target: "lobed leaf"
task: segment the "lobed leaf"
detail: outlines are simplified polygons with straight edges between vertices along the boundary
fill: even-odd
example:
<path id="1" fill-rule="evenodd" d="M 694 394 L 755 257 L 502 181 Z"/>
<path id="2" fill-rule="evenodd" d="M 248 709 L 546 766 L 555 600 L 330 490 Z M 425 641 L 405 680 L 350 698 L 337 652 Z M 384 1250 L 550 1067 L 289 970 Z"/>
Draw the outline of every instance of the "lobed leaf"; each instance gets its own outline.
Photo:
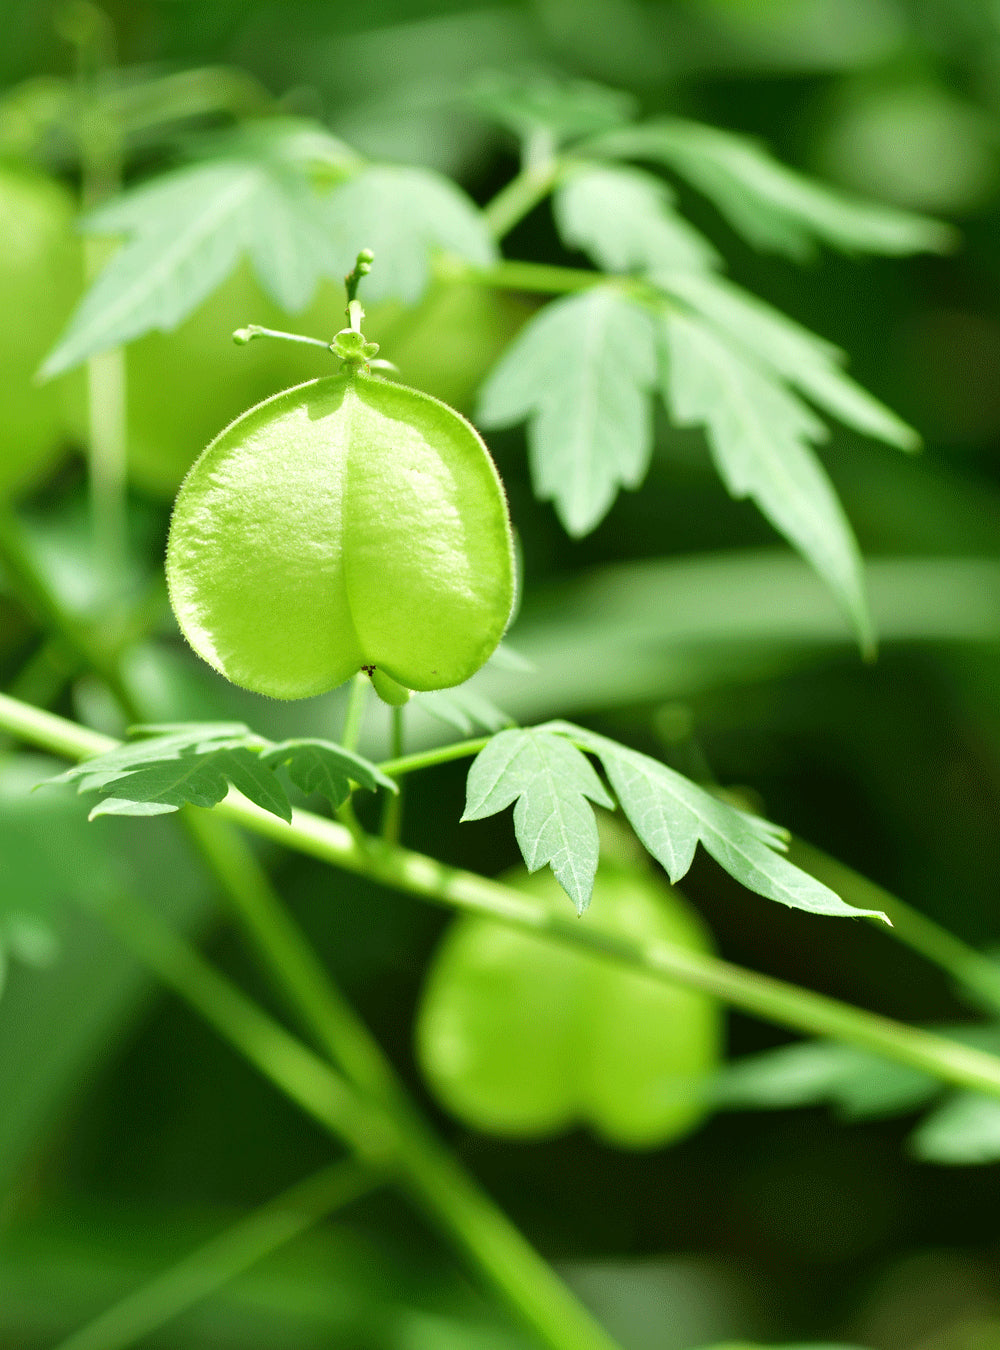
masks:
<path id="1" fill-rule="evenodd" d="M 373 249 L 379 263 L 365 280 L 364 297 L 372 303 L 393 297 L 411 305 L 419 299 L 429 283 L 432 253 L 437 250 L 449 251 L 479 266 L 493 262 L 497 252 L 481 214 L 470 198 L 449 179 L 431 170 L 417 167 L 372 165 L 365 168 L 332 191 L 325 201 L 325 219 L 331 243 L 346 272 L 361 245 Z"/>
<path id="2" fill-rule="evenodd" d="M 943 252 L 954 246 L 956 235 L 948 226 L 925 216 L 856 199 L 798 173 L 774 159 L 766 149 L 750 138 L 698 123 L 666 118 L 612 130 L 593 139 L 583 147 L 588 154 L 653 160 L 673 169 L 711 200 L 733 228 L 758 249 L 781 252 L 796 258 L 808 257 L 818 242 L 849 252 L 904 254 L 926 251 Z"/>
<path id="3" fill-rule="evenodd" d="M 299 738 L 279 743 L 261 753 L 260 762 L 273 768 L 284 766 L 295 784 L 308 794 L 318 793 L 326 798 L 335 810 L 351 796 L 352 782 L 371 790 L 381 787 L 398 793 L 398 784 L 369 761 L 337 744 L 319 739 Z"/>
<path id="4" fill-rule="evenodd" d="M 712 795 L 687 778 L 650 757 L 573 724 L 556 721 L 538 729 L 539 733 L 567 737 L 600 758 L 620 805 L 640 840 L 676 883 L 689 869 L 698 842 L 735 879 L 756 893 L 791 907 L 822 915 L 888 918 L 879 911 L 855 908 L 775 851 L 779 844 L 775 828 Z"/>
<path id="5" fill-rule="evenodd" d="M 663 395 L 667 406 L 678 425 L 704 427 L 718 471 L 731 496 L 752 498 L 775 527 L 804 555 L 832 590 L 852 620 L 864 650 L 873 648 L 873 633 L 858 547 L 841 505 L 811 443 L 826 439 L 827 428 L 779 379 L 755 363 L 700 318 L 673 312 L 663 315 L 662 328 L 667 356 Z"/>
<path id="6" fill-rule="evenodd" d="M 717 252 L 703 235 L 673 210 L 673 194 L 663 181 L 641 170 L 621 166 L 582 165 L 574 168 L 557 186 L 553 199 L 554 218 L 565 245 L 586 251 L 604 269 L 611 272 L 651 271 L 671 269 L 702 271 L 722 263 Z"/>
<path id="7" fill-rule="evenodd" d="M 671 298 L 679 301 L 709 323 L 718 335 L 737 345 L 758 364 L 774 372 L 818 406 L 858 432 L 907 450 L 915 450 L 921 441 L 917 432 L 850 378 L 841 368 L 847 356 L 836 347 L 728 280 L 718 276 L 688 272 L 659 273 L 654 280 Z"/>
<path id="8" fill-rule="evenodd" d="M 335 744 L 319 740 L 297 739 L 273 745 L 238 723 L 211 724 L 174 724 L 133 729 L 152 734 L 68 769 L 51 782 L 76 782 L 79 792 L 101 792 L 102 799 L 90 814 L 147 816 L 176 811 L 181 805 L 215 806 L 233 786 L 261 808 L 290 822 L 293 809 L 275 770 L 284 764 L 293 782 L 307 792 L 322 792 L 336 809 L 350 794 L 352 781 L 366 788 L 384 787 L 395 792 L 396 784 L 368 761 Z"/>
<path id="9" fill-rule="evenodd" d="M 494 814 L 514 803 L 515 834 L 529 873 L 547 864 L 582 914 L 591 899 L 599 852 L 596 822 L 590 801 L 613 810 L 613 803 L 586 757 L 565 739 L 541 729 L 507 729 L 496 734 L 473 761 L 467 780 L 467 802 L 462 821 L 478 820 Z"/>
<path id="10" fill-rule="evenodd" d="M 487 427 L 506 426 L 529 418 L 528 442 L 535 493 L 542 499 L 552 499 L 560 519 L 570 535 L 581 536 L 594 528 L 607 513 L 620 487 L 636 488 L 646 473 L 653 444 L 648 392 L 657 379 L 653 320 L 647 311 L 609 287 L 599 287 L 546 305 L 521 331 L 487 379 L 480 396 L 478 422 Z"/>

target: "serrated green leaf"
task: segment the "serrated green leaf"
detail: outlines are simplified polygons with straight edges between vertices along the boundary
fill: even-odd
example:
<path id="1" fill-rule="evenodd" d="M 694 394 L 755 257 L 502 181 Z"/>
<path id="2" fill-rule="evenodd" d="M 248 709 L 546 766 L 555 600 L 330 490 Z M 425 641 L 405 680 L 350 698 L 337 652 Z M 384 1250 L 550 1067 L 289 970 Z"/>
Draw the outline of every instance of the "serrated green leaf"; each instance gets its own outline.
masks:
<path id="1" fill-rule="evenodd" d="M 657 378 L 653 319 L 646 311 L 609 288 L 596 287 L 588 292 L 549 303 L 521 332 L 488 377 L 480 396 L 478 421 L 486 427 L 506 426 L 530 418 L 528 438 L 534 488 L 538 498 L 553 500 L 560 520 L 570 534 L 579 537 L 595 527 L 608 511 L 620 487 L 636 488 L 646 473 L 653 442 L 648 392 Z"/>
<path id="2" fill-rule="evenodd" d="M 318 739 L 300 738 L 280 742 L 260 755 L 260 763 L 272 768 L 285 767 L 293 782 L 308 794 L 320 793 L 337 809 L 350 797 L 352 781 L 364 788 L 374 790 L 380 786 L 397 793 L 398 785 L 371 762 L 337 744 Z"/>
<path id="3" fill-rule="evenodd" d="M 858 909 L 844 903 L 834 892 L 775 852 L 772 841 L 759 818 L 750 816 L 705 791 L 680 774 L 648 756 L 571 723 L 552 722 L 537 730 L 568 737 L 600 758 L 620 804 L 640 840 L 676 883 L 689 869 L 698 842 L 733 877 L 755 893 L 789 906 L 822 915 L 887 918 L 881 911 Z"/>
<path id="4" fill-rule="evenodd" d="M 496 734 L 471 764 L 467 784 L 467 801 L 463 821 L 478 820 L 498 812 L 515 802 L 514 818 L 515 834 L 529 873 L 547 864 L 582 914 L 591 899 L 599 852 L 596 822 L 590 801 L 613 810 L 613 803 L 586 757 L 565 740 L 542 729 L 509 729 Z"/>
<path id="5" fill-rule="evenodd" d="M 617 166 L 583 165 L 574 168 L 558 185 L 553 196 L 554 218 L 565 245 L 585 251 L 608 272 L 654 271 L 661 269 L 700 271 L 719 265 L 721 258 L 705 237 L 673 210 L 673 194 L 664 182 L 641 170 Z"/>
<path id="6" fill-rule="evenodd" d="M 764 147 L 749 138 L 706 125 L 675 119 L 661 119 L 609 132 L 587 143 L 585 152 L 613 157 L 649 159 L 671 167 L 711 200 L 734 228 L 758 249 L 782 252 L 796 258 L 809 257 L 818 241 L 847 252 L 902 254 L 926 251 L 943 252 L 955 246 L 957 235 L 950 227 L 928 217 L 856 199 L 798 173 L 775 160 Z"/>
<path id="7" fill-rule="evenodd" d="M 732 496 L 752 498 L 772 524 L 802 553 L 832 590 L 854 624 L 864 651 L 873 649 L 873 634 L 859 550 L 838 498 L 810 443 L 826 439 L 827 428 L 795 395 L 699 319 L 671 312 L 662 317 L 667 356 L 664 401 L 678 426 L 703 426 L 719 473 Z"/>
<path id="8" fill-rule="evenodd" d="M 110 753 L 75 766 L 51 781 L 76 782 L 79 792 L 100 791 L 105 799 L 91 814 L 157 815 L 187 804 L 211 808 L 224 798 L 231 785 L 260 807 L 290 822 L 291 808 L 287 795 L 270 766 L 262 762 L 259 753 L 265 743 L 251 733 L 232 735 L 229 724 L 194 726 L 120 746 Z"/>
<path id="9" fill-rule="evenodd" d="M 655 279 L 670 296 L 683 301 L 711 324 L 718 333 L 741 346 L 758 364 L 777 373 L 817 405 L 853 429 L 908 451 L 918 449 L 921 440 L 917 432 L 850 378 L 841 368 L 846 359 L 845 353 L 733 283 L 715 275 L 684 273 L 659 274 Z"/>
<path id="10" fill-rule="evenodd" d="M 80 303 L 38 374 L 45 379 L 67 370 L 99 352 L 154 329 L 172 331 L 228 276 L 244 253 L 249 254 L 263 288 L 284 308 L 295 313 L 309 302 L 321 278 L 343 274 L 343 261 L 329 234 L 327 194 L 313 187 L 315 152 L 300 123 L 279 121 L 255 136 L 221 138 L 218 157 L 183 166 L 118 196 L 93 212 L 84 223 L 91 233 L 124 236 L 125 240 Z"/>
<path id="11" fill-rule="evenodd" d="M 372 248 L 378 262 L 365 280 L 363 294 L 367 303 L 393 298 L 412 305 L 425 292 L 430 278 L 431 256 L 435 250 L 449 251 L 477 265 L 487 265 L 496 258 L 496 248 L 474 203 L 449 179 L 428 169 L 408 166 L 369 166 L 333 190 L 325 202 L 325 217 L 332 246 L 340 260 L 342 272 L 348 270 L 360 247 Z"/>

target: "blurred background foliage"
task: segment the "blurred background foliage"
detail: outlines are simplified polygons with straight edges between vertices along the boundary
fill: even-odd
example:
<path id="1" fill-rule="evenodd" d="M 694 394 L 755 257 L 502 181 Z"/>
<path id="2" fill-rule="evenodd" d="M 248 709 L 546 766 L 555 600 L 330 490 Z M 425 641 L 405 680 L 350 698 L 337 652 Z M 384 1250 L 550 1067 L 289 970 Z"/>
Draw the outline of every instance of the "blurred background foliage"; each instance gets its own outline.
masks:
<path id="1" fill-rule="evenodd" d="M 121 0 L 106 5 L 121 71 L 105 106 L 129 128 L 125 174 L 139 176 L 163 163 L 172 127 L 193 128 L 275 97 L 371 156 L 438 167 L 486 202 L 516 168 L 514 141 L 461 97 L 474 74 L 534 65 L 624 90 L 644 115 L 667 112 L 762 136 L 786 162 L 884 201 L 937 213 L 960 224 L 963 246 L 949 257 L 859 261 L 825 254 L 801 268 L 725 239 L 733 277 L 849 351 L 854 375 L 925 435 L 924 454 L 909 459 L 837 431 L 823 456 L 863 544 L 882 643 L 877 665 L 863 665 L 824 590 L 748 505 L 721 496 L 699 435 L 659 425 L 652 474 L 585 539 L 572 542 L 530 491 L 521 430 L 491 437 L 524 549 L 525 600 L 512 640 L 538 674 L 489 669 L 480 687 L 518 718 L 583 717 L 692 774 L 747 788 L 768 814 L 981 947 L 997 944 L 1000 733 L 996 574 L 1000 519 L 1000 5 L 988 0 L 562 0 L 486 5 L 397 0 L 366 7 L 293 0 Z M 827 1110 L 722 1113 L 670 1148 L 632 1154 L 577 1131 L 539 1143 L 502 1141 L 459 1125 L 430 1101 L 413 1062 L 413 1022 L 424 970 L 446 921 L 439 913 L 297 857 L 272 858 L 278 882 L 338 978 L 472 1170 L 630 1350 L 665 1350 L 729 1340 L 846 1342 L 894 1350 L 985 1350 L 1000 1345 L 1000 1167 L 932 1167 L 908 1151 L 912 1114 L 844 1125 Z M 208 940 L 214 956 L 267 1001 L 270 995 L 215 915 L 215 902 L 181 840 L 157 822 L 83 821 L 76 799 L 24 793 L 50 766 L 5 748 L 0 781 L 0 930 L 8 980 L 0 1004 L 0 1346 L 44 1348 L 145 1277 L 328 1158 L 328 1144 L 171 999 L 161 997 L 94 920 L 61 902 L 68 893 L 126 885 Z M 0 49 L 0 247 L 1 490 L 14 500 L 41 565 L 70 612 L 115 626 L 90 549 L 82 456 L 87 424 L 80 372 L 37 389 L 28 380 L 78 297 L 83 263 L 71 225 L 79 166 L 58 126 L 73 89 L 72 33 L 84 8 L 7 0 Z M 238 716 L 271 737 L 339 726 L 342 698 L 281 707 L 226 688 L 181 647 L 158 575 L 170 499 L 186 467 L 214 433 L 250 403 L 315 371 L 298 350 L 228 344 L 234 326 L 288 322 L 240 271 L 173 334 L 145 336 L 127 349 L 131 593 L 150 620 L 127 654 L 150 720 Z M 357 1202 L 146 1342 L 150 1347 L 516 1347 L 526 1343 L 469 1285 L 450 1254 L 398 1200 L 379 1194 Z M 873 929 L 779 911 L 740 891 L 702 858 L 685 885 L 725 956 L 901 1018 L 935 1022 L 969 1015 L 943 977 Z M 437 286 L 416 310 L 373 305 L 367 326 L 408 380 L 468 410 L 480 379 L 535 303 L 519 297 Z M 121 721 L 102 688 L 6 585 L 0 591 L 0 661 L 7 690 L 116 733 Z M 459 826 L 462 769 L 429 773 L 407 800 L 406 842 L 460 865 L 495 874 L 516 861 L 508 821 Z M 506 241 L 507 256 L 565 262 L 544 207 Z M 775 1029 L 732 1015 L 727 1046 L 733 1057 L 784 1043 Z M 325 334 L 343 305 L 333 286 L 292 327 Z M 683 197 L 690 218 L 719 238 L 709 207 Z M 372 709 L 366 745 L 384 751 L 384 727 Z M 414 724 L 415 739 L 442 735 L 430 718 Z"/>

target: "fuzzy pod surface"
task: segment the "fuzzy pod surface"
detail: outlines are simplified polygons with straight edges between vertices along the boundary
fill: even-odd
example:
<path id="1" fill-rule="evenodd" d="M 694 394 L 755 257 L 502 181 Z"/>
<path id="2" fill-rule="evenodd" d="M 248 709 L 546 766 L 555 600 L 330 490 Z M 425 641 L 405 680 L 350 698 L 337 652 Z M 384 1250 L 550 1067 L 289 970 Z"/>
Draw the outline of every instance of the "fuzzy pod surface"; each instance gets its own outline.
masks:
<path id="1" fill-rule="evenodd" d="M 445 404 L 414 390 L 355 371 L 308 382 L 267 399 L 238 418 L 209 444 L 181 484 L 170 527 L 165 568 L 171 603 L 183 633 L 197 653 L 235 685 L 276 698 L 292 699 L 321 694 L 371 666 L 408 690 L 432 690 L 460 684 L 482 666 L 500 641 L 514 605 L 514 572 L 511 528 L 502 484 L 485 445 L 471 424 Z"/>

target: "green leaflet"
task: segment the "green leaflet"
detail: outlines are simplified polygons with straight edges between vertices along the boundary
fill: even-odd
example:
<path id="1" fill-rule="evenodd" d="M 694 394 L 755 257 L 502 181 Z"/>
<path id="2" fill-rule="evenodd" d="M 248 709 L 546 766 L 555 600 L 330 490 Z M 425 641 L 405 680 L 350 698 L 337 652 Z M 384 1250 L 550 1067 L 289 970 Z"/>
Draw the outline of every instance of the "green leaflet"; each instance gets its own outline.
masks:
<path id="1" fill-rule="evenodd" d="M 232 785 L 261 808 L 286 820 L 291 820 L 291 803 L 275 771 L 283 765 L 294 783 L 307 793 L 319 792 L 336 808 L 349 798 L 352 782 L 371 790 L 380 786 L 396 791 L 395 784 L 374 765 L 333 742 L 304 738 L 273 744 L 238 723 L 194 724 L 136 728 L 145 737 L 68 769 L 51 782 L 76 782 L 79 792 L 99 791 L 103 798 L 89 814 L 150 815 L 171 812 L 186 804 L 208 807 L 218 804 Z"/>
<path id="2" fill-rule="evenodd" d="M 841 350 L 722 276 L 677 271 L 656 274 L 655 281 L 672 300 L 678 300 L 708 323 L 719 334 L 751 355 L 755 362 L 778 375 L 815 404 L 854 430 L 905 450 L 915 450 L 920 444 L 919 434 L 854 381 L 841 369 L 847 357 Z"/>
<path id="3" fill-rule="evenodd" d="M 594 164 L 575 167 L 556 187 L 553 200 L 554 217 L 565 245 L 587 251 L 601 267 L 610 272 L 655 271 L 659 269 L 702 270 L 722 264 L 720 256 L 704 236 L 673 210 L 673 193 L 662 180 L 637 168 Z"/>
<path id="4" fill-rule="evenodd" d="M 581 149 L 589 155 L 654 160 L 674 170 L 712 200 L 733 228 L 757 248 L 785 253 L 795 258 L 809 257 L 818 242 L 849 252 L 904 254 L 925 251 L 943 252 L 954 246 L 957 234 L 947 226 L 924 216 L 852 198 L 782 165 L 753 139 L 694 122 L 665 118 L 609 131 L 587 142 Z"/>
<path id="5" fill-rule="evenodd" d="M 548 863 L 581 914 L 590 902 L 599 854 L 598 834 L 591 801 L 613 810 L 612 801 L 586 758 L 568 741 L 554 736 L 542 729 L 508 729 L 496 734 L 473 762 L 468 775 L 467 802 L 462 821 L 483 819 L 516 802 L 514 814 L 515 834 L 530 873 Z"/>
<path id="6" fill-rule="evenodd" d="M 548 862 L 581 914 L 589 903 L 598 856 L 598 843 L 593 811 L 587 799 L 607 807 L 614 806 L 582 751 L 598 756 L 625 813 L 640 840 L 676 884 L 689 870 L 698 842 L 733 877 L 754 892 L 789 906 L 821 915 L 886 918 L 880 911 L 855 908 L 782 856 L 783 832 L 771 823 L 729 805 L 656 760 L 573 724 L 557 721 L 531 729 L 509 729 L 494 736 L 470 767 L 465 821 L 494 814 L 515 801 L 515 834 L 530 872 Z"/>
<path id="7" fill-rule="evenodd" d="M 430 257 L 435 250 L 449 251 L 474 264 L 487 265 L 496 259 L 496 248 L 475 205 L 451 180 L 429 169 L 410 166 L 371 165 L 335 189 L 325 204 L 333 248 L 338 258 L 350 262 L 360 245 L 372 248 L 379 263 L 365 279 L 363 294 L 367 303 L 392 298 L 411 304 L 420 299 L 430 280 Z"/>
<path id="8" fill-rule="evenodd" d="M 540 498 L 553 500 L 559 518 L 570 534 L 579 537 L 594 528 L 608 511 L 620 487 L 636 488 L 646 474 L 653 441 L 647 393 L 657 380 L 653 321 L 647 312 L 609 287 L 597 288 L 550 303 L 526 325 L 489 376 L 480 394 L 478 421 L 488 427 L 506 426 L 530 418 L 528 437 L 534 488 Z"/>
<path id="9" fill-rule="evenodd" d="M 661 320 L 666 352 L 665 402 L 679 426 L 703 426 L 722 480 L 733 497 L 750 496 L 776 528 L 806 557 L 830 587 L 852 621 L 864 651 L 873 649 L 874 637 L 857 544 L 837 496 L 811 445 L 827 437 L 827 428 L 803 402 L 763 368 L 758 367 L 708 325 L 694 317 L 668 311 Z"/>

